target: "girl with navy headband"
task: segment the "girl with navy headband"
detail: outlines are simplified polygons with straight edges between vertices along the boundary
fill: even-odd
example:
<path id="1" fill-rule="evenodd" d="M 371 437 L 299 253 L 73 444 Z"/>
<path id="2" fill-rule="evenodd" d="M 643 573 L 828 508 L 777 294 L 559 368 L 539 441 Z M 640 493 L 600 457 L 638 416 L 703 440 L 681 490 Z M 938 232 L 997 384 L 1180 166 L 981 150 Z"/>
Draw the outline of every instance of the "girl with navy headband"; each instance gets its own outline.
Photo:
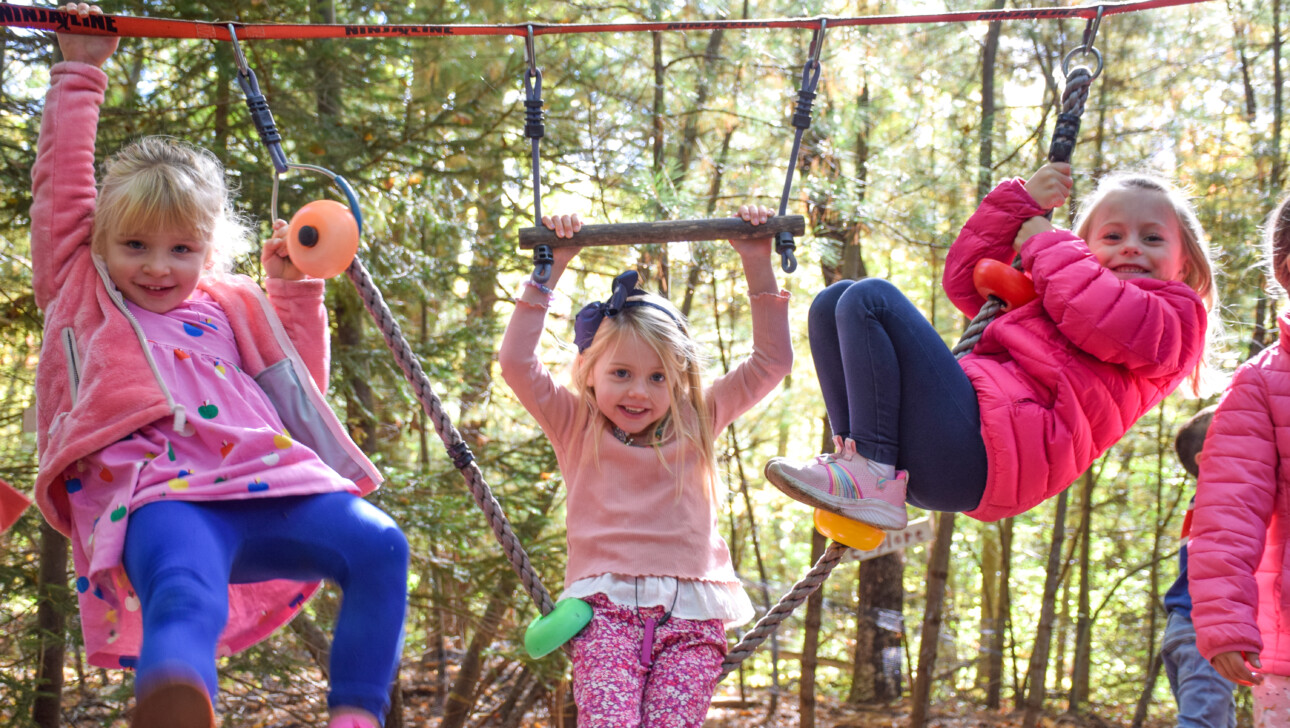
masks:
<path id="1" fill-rule="evenodd" d="M 576 356 L 569 385 L 558 384 L 536 354 L 552 292 L 531 280 L 519 298 L 499 353 L 502 375 L 551 441 L 569 493 L 566 517 L 568 551 L 564 597 L 582 598 L 593 607 L 592 621 L 571 643 L 574 687 L 580 726 L 701 726 L 727 650 L 724 628 L 747 622 L 754 614 L 717 527 L 716 435 L 768 394 L 791 369 L 792 354 L 788 320 L 789 295 L 778 288 L 771 262 L 771 238 L 730 243 L 741 257 L 751 300 L 754 350 L 746 360 L 705 387 L 701 379 L 702 356 L 684 317 L 668 300 L 637 288 L 638 274 L 629 270 L 615 279 L 609 300 L 585 305 L 575 323 Z M 573 237 L 582 226 L 576 215 L 542 219 L 560 237 Z M 557 248 L 549 285 L 554 286 L 579 248 Z M 746 204 L 737 215 L 754 225 L 764 223 L 772 211 Z"/>

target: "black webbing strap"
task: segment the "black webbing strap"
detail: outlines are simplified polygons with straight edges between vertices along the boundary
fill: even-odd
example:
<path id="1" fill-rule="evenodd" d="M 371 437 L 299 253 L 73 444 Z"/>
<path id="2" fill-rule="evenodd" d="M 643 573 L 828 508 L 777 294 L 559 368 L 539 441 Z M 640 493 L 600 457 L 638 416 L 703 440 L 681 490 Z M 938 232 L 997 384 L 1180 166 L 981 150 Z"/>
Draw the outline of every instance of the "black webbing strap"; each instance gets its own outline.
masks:
<path id="1" fill-rule="evenodd" d="M 796 129 L 778 213 L 781 217 L 786 214 L 791 193 L 793 180 L 804 132 L 810 128 L 813 103 L 821 71 L 819 57 L 827 25 L 827 19 L 821 19 L 819 27 L 814 31 L 810 47 L 809 57 L 803 69 L 801 85 L 791 123 Z M 798 267 L 794 252 L 796 247 L 792 233 L 786 231 L 775 235 L 775 249 L 781 258 L 781 267 L 784 272 L 791 273 Z"/>
<path id="2" fill-rule="evenodd" d="M 523 77 L 523 86 L 525 94 L 525 136 L 531 140 L 531 166 L 534 203 L 534 227 L 542 226 L 540 170 L 540 141 L 544 134 L 544 119 L 542 91 L 542 72 L 536 65 L 533 29 L 531 25 L 527 27 L 525 51 L 527 64 Z M 534 270 L 531 277 L 536 283 L 545 284 L 550 278 L 554 261 L 553 251 L 551 245 L 541 244 L 534 248 Z"/>

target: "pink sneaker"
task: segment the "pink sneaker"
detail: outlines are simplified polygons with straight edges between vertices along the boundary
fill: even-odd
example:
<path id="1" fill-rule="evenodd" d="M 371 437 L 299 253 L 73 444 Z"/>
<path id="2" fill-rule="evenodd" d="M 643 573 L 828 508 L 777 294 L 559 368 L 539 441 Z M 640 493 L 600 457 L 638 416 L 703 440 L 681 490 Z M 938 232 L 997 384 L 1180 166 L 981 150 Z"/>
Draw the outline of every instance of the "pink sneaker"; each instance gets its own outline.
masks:
<path id="1" fill-rule="evenodd" d="M 853 442 L 847 441 L 841 452 L 821 454 L 808 463 L 796 465 L 783 458 L 772 458 L 765 467 L 765 475 L 774 486 L 795 500 L 885 530 L 898 530 L 906 527 L 908 520 L 905 505 L 907 475 L 906 471 L 896 471 L 893 477 L 883 477 L 880 466 L 855 452 Z"/>

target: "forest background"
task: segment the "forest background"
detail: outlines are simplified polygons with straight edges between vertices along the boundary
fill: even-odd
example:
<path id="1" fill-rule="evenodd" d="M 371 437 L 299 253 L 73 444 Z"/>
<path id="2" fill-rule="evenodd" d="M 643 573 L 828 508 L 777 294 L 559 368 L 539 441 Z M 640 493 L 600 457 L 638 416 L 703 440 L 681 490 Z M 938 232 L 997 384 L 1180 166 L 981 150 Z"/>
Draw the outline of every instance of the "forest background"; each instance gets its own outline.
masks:
<path id="1" fill-rule="evenodd" d="M 1088 725 L 1172 725 L 1173 703 L 1159 669 L 1163 593 L 1175 577 L 1181 519 L 1194 486 L 1171 454 L 1173 433 L 1206 399 L 1172 397 L 1146 416 L 1062 497 L 1000 524 L 941 516 L 937 541 L 838 567 L 815 598 L 719 689 L 712 724 L 870 725 L 1020 721 L 1056 715 Z M 563 491 L 551 448 L 496 374 L 495 348 L 532 258 L 517 249 L 517 229 L 534 224 L 523 101 L 524 42 L 516 37 L 246 41 L 242 45 L 275 114 L 289 159 L 334 169 L 355 184 L 366 216 L 363 258 L 549 588 L 558 593 L 563 567 Z M 814 291 L 839 277 L 878 276 L 895 281 L 952 343 L 965 323 L 938 288 L 946 248 L 981 196 L 1002 178 L 1028 175 L 1042 163 L 1060 101 L 1062 56 L 1080 44 L 1083 20 L 1023 20 L 838 28 L 827 31 L 813 125 L 806 133 L 788 212 L 809 216 L 796 273 L 779 277 L 793 296 L 796 372 L 720 438 L 719 459 L 730 494 L 719 515 L 737 567 L 761 611 L 801 576 L 824 546 L 806 510 L 767 486 L 760 469 L 771 455 L 811 456 L 828 435 L 805 335 L 805 312 Z M 777 206 L 794 131 L 789 121 L 811 34 L 797 29 L 540 36 L 535 43 L 547 114 L 542 150 L 543 211 L 578 212 L 591 223 L 726 216 L 744 200 Z M 1282 0 L 1228 0 L 1107 17 L 1095 41 L 1107 64 L 1093 86 L 1074 156 L 1076 204 L 1108 170 L 1147 166 L 1172 174 L 1193 192 L 1220 267 L 1222 337 L 1213 362 L 1226 373 L 1272 340 L 1281 299 L 1267 294 L 1258 249 L 1261 223 L 1283 191 Z M 389 480 L 373 499 L 404 527 L 413 553 L 404 662 L 391 725 L 559 725 L 572 711 L 563 656 L 534 661 L 522 651 L 522 630 L 536 613 L 351 287 L 343 278 L 327 286 L 333 333 L 331 401 Z M 84 664 L 66 544 L 32 509 L 0 541 L 0 723 L 7 725 L 122 725 L 131 703 L 131 676 Z M 169 134 L 208 147 L 225 161 L 245 212 L 267 231 L 273 173 L 236 86 L 234 52 L 226 42 L 127 39 L 105 68 L 112 80 L 97 139 L 100 157 L 142 134 Z M 6 29 L 0 41 L 0 477 L 29 492 L 36 471 L 35 436 L 24 424 L 41 342 L 41 319 L 30 290 L 29 175 L 49 67 L 57 58 L 52 35 Z M 617 22 L 857 15 L 967 9 L 928 2 L 633 0 L 612 3 L 409 0 L 131 1 L 105 6 L 107 13 L 246 22 L 436 23 Z M 749 316 L 738 259 L 723 243 L 587 249 L 561 284 L 543 343 L 547 364 L 561 370 L 573 358 L 571 315 L 583 302 L 606 297 L 611 276 L 630 266 L 687 312 L 718 373 L 749 352 Z M 222 663 L 227 725 L 321 725 L 326 641 L 340 596 L 331 589 L 272 639 Z M 315 176 L 286 175 L 278 216 L 331 192 Z M 241 268 L 259 276 L 254 255 Z"/>

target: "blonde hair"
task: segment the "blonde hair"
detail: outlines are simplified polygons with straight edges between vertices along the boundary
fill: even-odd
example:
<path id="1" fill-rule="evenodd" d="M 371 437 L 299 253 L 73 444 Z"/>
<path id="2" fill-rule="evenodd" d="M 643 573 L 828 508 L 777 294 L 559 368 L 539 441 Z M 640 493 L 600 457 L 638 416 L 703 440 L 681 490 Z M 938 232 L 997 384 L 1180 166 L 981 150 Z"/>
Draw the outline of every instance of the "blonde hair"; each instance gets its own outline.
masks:
<path id="1" fill-rule="evenodd" d="M 677 457 L 680 462 L 686 446 L 699 452 L 702 472 L 697 477 L 703 483 L 706 497 L 715 502 L 717 495 L 717 477 L 713 425 L 706 403 L 701 375 L 704 363 L 699 345 L 691 336 L 683 316 L 666 298 L 652 294 L 628 298 L 652 304 L 626 307 L 615 316 L 606 318 L 601 322 L 591 345 L 578 355 L 573 364 L 571 382 L 573 391 L 578 394 L 591 419 L 602 426 L 587 428 L 586 450 L 598 464 L 598 444 L 602 427 L 609 422 L 597 406 L 593 382 L 596 365 L 604 356 L 612 354 L 626 337 L 635 337 L 653 350 L 662 362 L 664 376 L 670 387 L 669 410 L 662 419 L 662 432 L 650 433 L 652 446 L 674 438 L 681 442 Z M 688 473 L 676 472 L 676 495 L 679 499 Z M 659 456 L 665 469 L 672 470 L 659 449 Z"/>
<path id="2" fill-rule="evenodd" d="M 1213 311 L 1217 300 L 1217 291 L 1211 254 L 1206 236 L 1188 196 L 1177 186 L 1165 178 L 1149 173 L 1128 171 L 1113 173 L 1102 178 L 1093 193 L 1083 201 L 1074 223 L 1074 232 L 1082 239 L 1087 240 L 1093 216 L 1099 206 L 1111 195 L 1122 192 L 1138 190 L 1160 193 L 1168 200 L 1178 220 L 1183 238 L 1183 253 L 1187 260 L 1181 281 L 1197 292 L 1204 303 L 1207 311 Z"/>
<path id="3" fill-rule="evenodd" d="M 1163 195 L 1176 215 L 1182 235 L 1182 251 L 1187 263 L 1183 267 L 1181 281 L 1198 293 L 1207 312 L 1212 312 L 1217 306 L 1217 289 L 1214 266 L 1208 240 L 1188 195 L 1178 186 L 1166 178 L 1150 172 L 1132 171 L 1113 172 L 1102 178 L 1093 193 L 1082 202 L 1074 223 L 1074 231 L 1081 239 L 1088 240 L 1093 217 L 1100 205 L 1114 194 L 1131 191 L 1148 191 Z M 1200 394 L 1209 369 L 1208 361 L 1210 345 L 1218 338 L 1219 321 L 1214 317 L 1207 322 L 1205 352 L 1187 380 L 1193 394 Z"/>
<path id="4" fill-rule="evenodd" d="M 94 252 L 102 255 L 110 239 L 119 233 L 140 230 L 177 230 L 190 233 L 210 242 L 210 255 L 206 271 L 216 276 L 232 271 L 234 258 L 249 249 L 253 237 L 251 229 L 233 208 L 223 166 L 210 151 L 169 137 L 148 136 L 124 147 L 106 161 L 99 186 L 91 245 Z"/>

